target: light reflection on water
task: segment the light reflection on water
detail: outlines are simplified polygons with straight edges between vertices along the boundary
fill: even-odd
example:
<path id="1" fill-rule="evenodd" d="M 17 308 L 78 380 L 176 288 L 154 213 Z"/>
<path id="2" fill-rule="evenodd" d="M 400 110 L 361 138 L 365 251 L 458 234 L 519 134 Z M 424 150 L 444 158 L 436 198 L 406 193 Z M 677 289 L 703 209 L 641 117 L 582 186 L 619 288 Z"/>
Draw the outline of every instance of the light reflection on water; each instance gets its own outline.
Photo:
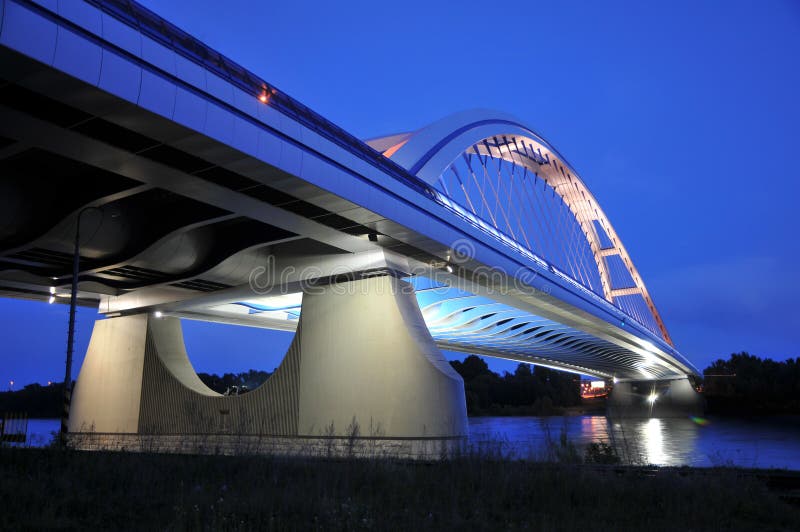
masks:
<path id="1" fill-rule="evenodd" d="M 660 419 L 656 418 L 651 418 L 641 426 L 641 433 L 640 437 L 644 445 L 644 457 L 646 462 L 659 465 L 668 463 L 672 457 L 665 452 L 664 446 L 663 427 Z"/>
<path id="2" fill-rule="evenodd" d="M 470 418 L 470 443 L 489 448 L 489 442 L 504 441 L 503 450 L 514 456 L 540 458 L 546 456 L 547 445 L 560 445 L 561 434 L 583 454 L 586 445 L 592 442 L 603 442 L 613 446 L 626 463 L 677 466 L 681 465 L 706 466 L 731 465 L 745 467 L 772 467 L 800 470 L 800 417 L 790 416 L 751 420 L 715 418 L 698 422 L 688 418 L 632 419 L 610 421 L 604 416 L 550 417 L 492 417 Z"/>
<path id="3" fill-rule="evenodd" d="M 712 418 L 708 420 L 693 420 L 688 418 L 632 419 L 610 422 L 603 416 L 555 416 L 551 417 L 490 417 L 470 418 L 470 444 L 494 450 L 501 441 L 501 452 L 520 457 L 546 458 L 548 442 L 559 446 L 562 432 L 582 455 L 588 443 L 603 442 L 614 446 L 624 462 L 637 464 L 709 466 L 728 465 L 765 468 L 772 467 L 800 470 L 800 416 L 788 416 L 749 420 L 722 418 Z M 59 419 L 31 419 L 28 426 L 28 445 L 43 446 L 52 441 L 52 434 L 58 431 L 60 423 Z"/>
<path id="4" fill-rule="evenodd" d="M 615 438 L 615 447 L 620 455 L 629 462 L 659 465 L 686 465 L 690 464 L 699 465 L 692 455 L 696 452 L 697 446 L 698 426 L 689 419 L 666 419 L 652 418 L 644 420 L 628 420 L 612 423 L 611 427 Z"/>

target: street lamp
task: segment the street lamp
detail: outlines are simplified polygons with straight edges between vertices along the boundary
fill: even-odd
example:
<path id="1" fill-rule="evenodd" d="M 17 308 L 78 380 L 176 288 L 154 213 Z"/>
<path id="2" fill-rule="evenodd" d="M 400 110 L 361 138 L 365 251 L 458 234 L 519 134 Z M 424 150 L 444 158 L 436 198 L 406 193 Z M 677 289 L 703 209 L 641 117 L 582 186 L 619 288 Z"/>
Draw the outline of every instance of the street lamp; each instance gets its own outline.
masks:
<path id="1" fill-rule="evenodd" d="M 74 244 L 73 267 L 71 289 L 66 363 L 64 383 L 64 399 L 61 426 L 61 444 L 66 445 L 66 436 L 68 432 L 68 421 L 71 398 L 71 371 L 74 346 L 75 322 L 76 306 L 77 302 L 78 280 L 80 261 L 80 228 L 83 215 L 90 210 L 95 210 L 103 212 L 100 207 L 92 206 L 86 206 L 79 213 L 77 219 Z"/>

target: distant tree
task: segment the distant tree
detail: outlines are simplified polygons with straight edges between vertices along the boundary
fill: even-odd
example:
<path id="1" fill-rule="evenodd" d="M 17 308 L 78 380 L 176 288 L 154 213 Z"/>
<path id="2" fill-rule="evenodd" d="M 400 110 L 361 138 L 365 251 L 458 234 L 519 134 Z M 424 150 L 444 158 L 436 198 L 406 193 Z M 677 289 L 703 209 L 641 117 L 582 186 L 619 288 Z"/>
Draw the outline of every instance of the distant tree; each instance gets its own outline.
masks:
<path id="1" fill-rule="evenodd" d="M 451 365 L 464 379 L 468 413 L 472 415 L 487 413 L 551 413 L 561 407 L 580 404 L 579 385 L 572 375 L 542 367 L 533 368 L 530 364 L 520 362 L 513 374 L 506 372 L 502 377 L 491 371 L 483 359 L 471 354 L 462 361 L 451 361 Z"/>
<path id="2" fill-rule="evenodd" d="M 705 369 L 703 379 L 705 395 L 711 413 L 747 414 L 776 413 L 800 413 L 800 364 L 797 359 L 790 359 L 780 362 L 767 358 L 763 359 L 745 352 L 731 354 L 728 360 L 718 359 Z"/>
<path id="3" fill-rule="evenodd" d="M 481 358 L 475 355 L 470 355 L 463 360 L 463 362 L 456 361 L 452 361 L 451 364 L 466 382 L 480 375 L 496 375 L 489 368 L 486 362 Z"/>
<path id="4" fill-rule="evenodd" d="M 517 367 L 514 374 L 515 377 L 525 379 L 532 377 L 531 364 L 520 363 Z"/>

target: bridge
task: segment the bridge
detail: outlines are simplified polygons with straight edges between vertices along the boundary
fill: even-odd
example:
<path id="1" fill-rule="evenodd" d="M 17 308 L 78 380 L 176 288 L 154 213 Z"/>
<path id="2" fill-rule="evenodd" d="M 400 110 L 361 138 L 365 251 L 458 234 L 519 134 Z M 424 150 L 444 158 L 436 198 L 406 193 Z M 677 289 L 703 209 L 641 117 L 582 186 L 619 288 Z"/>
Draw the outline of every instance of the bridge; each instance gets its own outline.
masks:
<path id="1" fill-rule="evenodd" d="M 521 361 L 613 381 L 612 404 L 633 411 L 683 411 L 699 405 L 691 381 L 699 372 L 675 347 L 638 271 L 606 214 L 569 162 L 537 132 L 511 116 L 479 109 L 451 115 L 417 131 L 362 141 L 149 10 L 128 0 L 0 0 L 0 159 L 3 208 L 0 213 L 0 295 L 69 303 L 72 280 L 77 279 L 76 302 L 99 307 L 99 315 L 71 400 L 69 432 L 98 447 L 142 445 L 144 435 L 181 445 L 193 436 L 251 436 L 257 440 L 362 436 L 399 443 L 459 440 L 467 431 L 463 383 L 440 353 L 444 349 Z M 222 396 L 207 388 L 195 374 L 182 343 L 181 318 L 296 331 L 291 347 L 274 375 L 260 388 L 239 397 Z"/>

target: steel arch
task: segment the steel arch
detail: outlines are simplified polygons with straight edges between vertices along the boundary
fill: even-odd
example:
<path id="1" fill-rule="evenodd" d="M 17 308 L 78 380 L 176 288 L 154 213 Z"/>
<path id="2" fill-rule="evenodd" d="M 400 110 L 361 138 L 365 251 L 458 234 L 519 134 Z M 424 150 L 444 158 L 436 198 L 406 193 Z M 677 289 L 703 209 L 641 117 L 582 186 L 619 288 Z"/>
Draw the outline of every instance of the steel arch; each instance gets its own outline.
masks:
<path id="1" fill-rule="evenodd" d="M 646 327 L 661 335 L 670 345 L 674 345 L 644 282 L 610 221 L 593 195 L 575 170 L 553 146 L 539 134 L 512 116 L 484 109 L 477 109 L 453 114 L 414 132 L 372 140 L 368 143 L 430 185 L 436 185 L 443 175 L 462 154 L 469 153 L 486 155 L 525 167 L 543 180 L 546 184 L 567 206 L 579 225 L 591 249 L 601 282 L 603 297 Z M 615 271 L 620 272 L 620 263 L 631 279 L 634 286 L 614 287 L 612 277 Z M 640 295 L 651 316 L 641 315 L 626 297 Z M 530 148 L 532 152 L 519 150 L 519 143 Z M 655 327 L 648 325 L 649 317 L 653 320 Z M 486 139 L 492 139 L 492 144 L 486 143 Z"/>

